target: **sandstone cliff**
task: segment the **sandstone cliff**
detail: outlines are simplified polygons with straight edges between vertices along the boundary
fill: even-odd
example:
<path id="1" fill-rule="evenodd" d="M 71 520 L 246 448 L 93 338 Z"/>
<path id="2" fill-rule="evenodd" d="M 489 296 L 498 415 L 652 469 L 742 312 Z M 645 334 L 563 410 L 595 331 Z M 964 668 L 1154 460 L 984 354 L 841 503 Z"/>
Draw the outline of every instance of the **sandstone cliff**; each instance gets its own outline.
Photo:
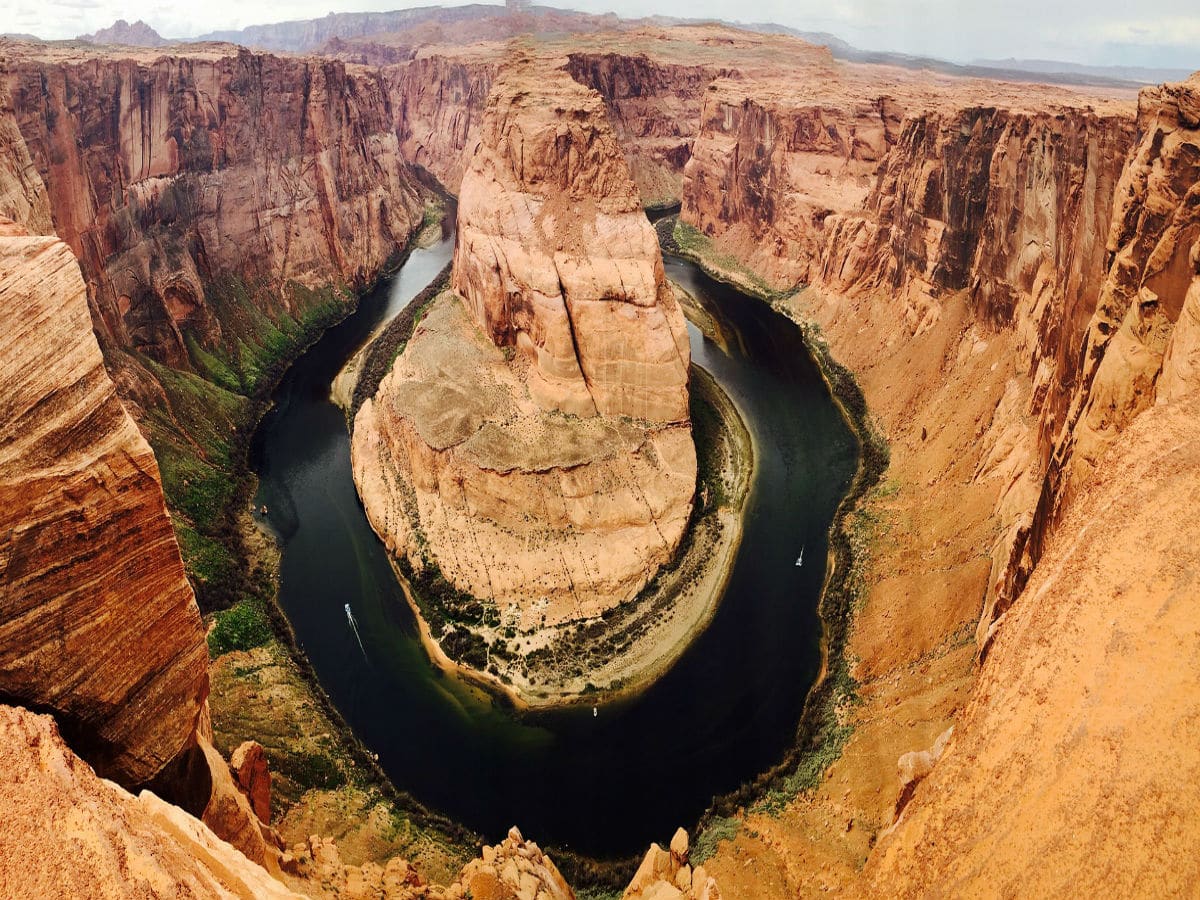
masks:
<path id="1" fill-rule="evenodd" d="M 0 440 L 0 696 L 58 714 L 74 744 L 102 774 L 132 785 L 149 781 L 191 743 L 208 687 L 203 629 L 165 507 L 154 455 L 118 398 L 92 331 L 83 279 L 69 248 L 55 238 L 30 236 L 9 223 L 0 229 L 0 380 L 5 385 Z"/>
<path id="2" fill-rule="evenodd" d="M 404 243 L 420 219 L 420 197 L 402 156 L 388 111 L 386 88 L 378 73 L 349 74 L 340 63 L 288 59 L 230 51 L 159 57 L 151 61 L 97 55 L 78 63 L 45 59 L 14 61 L 4 75 L 21 135 L 47 192 L 55 230 L 78 256 L 88 284 L 96 327 L 105 347 L 139 352 L 176 367 L 200 365 L 192 345 L 229 352 L 253 325 L 253 310 L 234 307 L 236 281 L 272 317 L 303 312 L 303 288 L 365 284 Z"/>
<path id="3" fill-rule="evenodd" d="M 604 100 L 617 138 L 621 145 L 644 205 L 676 202 L 682 195 L 682 171 L 691 153 L 691 143 L 697 132 L 705 89 L 714 78 L 728 74 L 729 67 L 713 65 L 689 65 L 657 60 L 646 55 L 627 52 L 571 53 L 566 68 L 577 81 L 597 91 Z"/>
<path id="4" fill-rule="evenodd" d="M 1107 262 L 1104 235 L 1118 196 L 1125 156 L 1134 140 L 1134 125 L 1118 103 L 1096 109 L 1062 107 L 1058 97 L 1016 96 L 1000 86 L 963 85 L 956 93 L 930 95 L 909 84 L 882 85 L 849 78 L 820 100 L 782 91 L 771 81 L 717 82 L 707 95 L 701 133 L 686 171 L 683 217 L 714 245 L 762 278 L 764 289 L 803 289 L 799 306 L 827 303 L 817 316 L 835 323 L 848 312 L 841 297 L 884 303 L 905 341 L 930 330 L 947 309 L 949 297 L 964 297 L 985 347 L 990 334 L 1004 335 L 1013 375 L 992 398 L 997 411 L 983 427 L 975 479 L 1005 482 L 994 506 L 999 535 L 990 551 L 993 562 L 978 631 L 982 643 L 990 623 L 1018 592 L 1033 560 L 1027 552 L 1047 464 L 1080 379 L 1078 348 L 1096 305 Z"/>
<path id="5" fill-rule="evenodd" d="M 1078 486 L 1089 481 L 1095 464 L 1124 428 L 1159 397 L 1177 401 L 1190 395 L 1194 386 L 1195 326 L 1194 298 L 1200 248 L 1200 76 L 1185 83 L 1146 89 L 1140 94 L 1137 122 L 1139 139 L 1121 176 L 1106 245 L 1107 272 L 1099 287 L 1095 310 L 1083 339 L 1077 385 L 1056 438 L 1047 481 L 1025 559 L 1036 562 L 1040 547 Z"/>
<path id="6" fill-rule="evenodd" d="M 705 94 L 692 156 L 684 170 L 682 218 L 778 286 L 812 282 L 820 271 L 828 218 L 858 208 L 866 198 L 874 172 L 898 138 L 903 108 L 876 84 L 874 94 L 796 90 L 794 79 L 717 79 Z"/>
<path id="7" fill-rule="evenodd" d="M 299 898 L 197 820 L 145 790 L 137 797 L 101 778 L 64 743 L 52 719 L 16 708 L 0 705 L 0 762 L 6 775 L 0 786 L 0 873 L 0 889 L 8 897 L 85 897 L 125 900 L 132 897 L 243 898 Z"/>
<path id="8" fill-rule="evenodd" d="M 385 71 L 391 93 L 395 100 L 393 107 L 396 131 L 406 159 L 429 170 L 451 192 L 457 195 L 468 158 L 467 150 L 477 140 L 478 130 L 498 62 L 489 56 L 456 58 L 437 55 L 420 57 L 405 65 Z"/>
<path id="9" fill-rule="evenodd" d="M 1200 658 L 1191 575 L 1200 565 L 1200 533 L 1194 512 L 1200 500 L 1200 413 L 1194 384 L 1190 398 L 1145 412 L 1098 463 L 1094 479 L 1082 490 L 1052 537 L 1023 594 L 1003 618 L 974 692 L 942 760 L 918 788 L 897 830 L 878 845 L 866 872 L 878 896 L 926 896 L 932 891 L 965 896 L 1076 896 L 1090 893 L 1131 897 L 1179 896 L 1194 889 L 1200 870 L 1190 848 L 1200 836 L 1194 811 L 1200 800 L 1200 768 L 1195 751 L 1200 735 L 1200 703 L 1191 674 Z"/>
<path id="10" fill-rule="evenodd" d="M 354 425 L 354 474 L 373 524 L 392 550 L 419 569 L 431 562 L 454 587 L 492 603 L 525 628 L 591 616 L 632 597 L 675 551 L 689 517 L 697 472 L 687 409 L 689 350 L 684 319 L 666 280 L 656 242 L 598 97 L 558 69 L 526 61 L 508 69 L 495 84 L 461 193 L 452 285 L 457 292 L 437 299 L 373 400 L 362 406 Z"/>

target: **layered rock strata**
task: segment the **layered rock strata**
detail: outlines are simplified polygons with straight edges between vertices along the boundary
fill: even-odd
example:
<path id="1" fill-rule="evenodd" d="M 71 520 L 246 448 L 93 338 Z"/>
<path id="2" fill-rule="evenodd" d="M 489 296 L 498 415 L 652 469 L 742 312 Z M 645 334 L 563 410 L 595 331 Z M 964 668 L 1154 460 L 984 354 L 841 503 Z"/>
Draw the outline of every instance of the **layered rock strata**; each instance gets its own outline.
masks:
<path id="1" fill-rule="evenodd" d="M 1055 443 L 1043 496 L 1024 552 L 1018 577 L 1027 578 L 1055 521 L 1062 515 L 1076 489 L 1090 480 L 1097 462 L 1125 428 L 1158 399 L 1168 403 L 1192 397 L 1196 384 L 1196 298 L 1200 273 L 1200 75 L 1187 82 L 1147 89 L 1140 94 L 1137 119 L 1138 139 L 1120 179 L 1106 244 L 1107 271 L 1099 286 L 1095 309 L 1083 338 L 1077 382 L 1060 429 L 1054 431 Z"/>
<path id="2" fill-rule="evenodd" d="M 965 296 L 985 347 L 989 334 L 1001 334 L 1010 345 L 1013 376 L 995 397 L 996 412 L 984 428 L 975 479 L 1006 482 L 994 505 L 998 528 L 979 628 L 981 644 L 991 621 L 1013 600 L 1032 564 L 1030 535 L 1037 540 L 1041 483 L 1082 375 L 1078 354 L 1101 288 L 1107 263 L 1105 233 L 1121 193 L 1124 158 L 1135 138 L 1134 124 L 1117 103 L 1096 109 L 1061 107 L 1055 98 L 1015 97 L 998 87 L 964 86 L 961 106 L 950 96 L 931 97 L 896 84 L 894 95 L 864 93 L 865 84 L 850 83 L 824 100 L 780 93 L 774 82 L 718 81 L 707 96 L 701 130 L 686 172 L 683 217 L 714 245 L 760 276 L 764 289 L 804 291 L 803 305 L 827 301 L 818 318 L 841 316 L 844 297 L 884 303 L 904 335 L 915 336 L 931 331 L 953 297 Z"/>
<path id="3" fill-rule="evenodd" d="M 5 385 L 0 443 L 0 696 L 56 714 L 74 744 L 102 774 L 129 784 L 147 783 L 191 743 L 208 689 L 203 628 L 165 507 L 155 456 L 117 397 L 92 331 L 83 279 L 72 251 L 56 238 L 31 236 L 12 224 L 0 225 L 0 381 Z"/>
<path id="4" fill-rule="evenodd" d="M 262 326 L 255 312 L 300 318 L 311 300 L 305 292 L 333 285 L 360 286 L 373 279 L 421 222 L 422 195 L 394 130 L 387 85 L 379 72 L 350 72 L 339 62 L 276 58 L 229 47 L 144 59 L 113 54 L 61 60 L 52 53 L 10 60 L 0 79 L 11 101 L 15 123 L 52 210 L 54 231 L 72 248 L 85 272 L 96 330 L 112 361 L 124 370 L 122 392 L 148 405 L 158 402 L 145 371 L 116 351 L 132 351 L 181 369 L 198 363 L 196 346 L 236 357 L 238 342 Z M 25 177 L 27 205 L 43 203 L 38 186 Z M 31 215 L 29 225 L 39 229 L 46 223 Z M 252 300 L 250 308 L 238 308 L 243 294 Z"/>
<path id="5" fill-rule="evenodd" d="M 391 549 L 419 569 L 432 563 L 457 589 L 491 602 L 526 627 L 591 616 L 632 597 L 677 548 L 689 517 L 697 472 L 688 414 L 689 347 L 683 316 L 665 276 L 657 245 L 598 96 L 556 69 L 526 61 L 505 71 L 495 85 L 461 192 L 452 284 L 455 291 L 437 298 L 374 399 L 363 405 L 354 424 L 354 474 L 372 523 Z"/>
<path id="6" fill-rule="evenodd" d="M 1194 513 L 1200 500 L 1200 413 L 1194 382 L 1191 396 L 1146 411 L 1096 464 L 1095 478 L 1079 489 L 1070 511 L 1055 530 L 1021 597 L 1004 615 L 976 687 L 942 759 L 918 788 L 894 834 L 879 843 L 866 872 L 876 896 L 917 897 L 931 893 L 1061 896 L 1097 893 L 1125 896 L 1170 896 L 1189 892 L 1200 878 L 1200 868 L 1188 849 L 1200 836 L 1194 810 L 1200 801 L 1200 766 L 1194 749 L 1200 739 L 1200 703 L 1191 674 L 1200 658 L 1192 575 L 1200 565 L 1200 533 Z"/>

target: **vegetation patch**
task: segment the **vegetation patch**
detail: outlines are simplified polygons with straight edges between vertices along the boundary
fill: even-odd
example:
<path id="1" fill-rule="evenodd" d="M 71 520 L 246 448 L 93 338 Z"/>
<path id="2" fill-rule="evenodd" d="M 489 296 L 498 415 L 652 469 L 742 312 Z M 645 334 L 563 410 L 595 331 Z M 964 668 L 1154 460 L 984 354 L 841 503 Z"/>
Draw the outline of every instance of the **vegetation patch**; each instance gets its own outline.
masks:
<path id="1" fill-rule="evenodd" d="M 737 835 L 740 825 L 737 819 L 729 817 L 715 817 L 699 832 L 692 844 L 689 859 L 693 865 L 702 865 L 715 854 L 718 846 L 723 841 L 732 841 Z"/>
<path id="2" fill-rule="evenodd" d="M 273 630 L 262 600 L 253 596 L 239 602 L 229 609 L 217 612 L 214 617 L 214 623 L 208 634 L 208 645 L 211 657 L 215 658 L 226 653 L 237 650 L 248 650 L 267 644 L 273 637 Z"/>
<path id="3" fill-rule="evenodd" d="M 682 221 L 678 215 L 671 215 L 656 221 L 655 228 L 663 251 L 692 261 L 713 278 L 724 282 L 752 296 L 771 302 L 783 299 L 795 293 L 795 289 L 781 290 L 772 287 L 765 279 L 734 256 L 716 250 L 711 239 L 693 226 Z"/>

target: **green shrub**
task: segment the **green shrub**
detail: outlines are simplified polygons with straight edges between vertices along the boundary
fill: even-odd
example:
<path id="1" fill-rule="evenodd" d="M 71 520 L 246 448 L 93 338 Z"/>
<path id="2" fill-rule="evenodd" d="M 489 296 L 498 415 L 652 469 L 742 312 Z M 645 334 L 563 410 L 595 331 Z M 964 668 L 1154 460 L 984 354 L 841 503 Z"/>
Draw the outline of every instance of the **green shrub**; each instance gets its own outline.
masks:
<path id="1" fill-rule="evenodd" d="M 230 608 L 216 613 L 214 626 L 208 636 L 209 655 L 213 658 L 235 650 L 248 650 L 266 644 L 273 636 L 271 625 L 262 601 L 255 597 L 241 601 Z"/>
<path id="2" fill-rule="evenodd" d="M 713 819 L 699 834 L 693 843 L 690 854 L 690 860 L 693 865 L 701 865 L 714 855 L 720 842 L 734 839 L 739 829 L 738 819 L 718 817 Z"/>

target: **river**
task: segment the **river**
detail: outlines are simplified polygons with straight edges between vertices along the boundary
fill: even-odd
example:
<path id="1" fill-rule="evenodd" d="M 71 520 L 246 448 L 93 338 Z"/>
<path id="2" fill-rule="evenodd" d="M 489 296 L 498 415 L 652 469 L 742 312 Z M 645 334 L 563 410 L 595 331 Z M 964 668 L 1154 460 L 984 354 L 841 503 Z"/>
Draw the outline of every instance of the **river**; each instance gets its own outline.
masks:
<path id="1" fill-rule="evenodd" d="M 400 790 L 497 841 L 513 823 L 544 846 L 564 846 L 596 858 L 617 858 L 643 852 L 651 840 L 667 841 L 676 826 L 691 827 L 716 795 L 732 790 L 779 760 L 793 741 L 805 697 L 819 669 L 819 624 L 816 607 L 823 579 L 828 528 L 855 471 L 857 448 L 795 326 L 767 306 L 709 278 L 685 260 L 667 259 L 667 274 L 697 297 L 718 321 L 728 353 L 689 324 L 693 361 L 708 370 L 737 404 L 756 443 L 757 464 L 748 502 L 743 540 L 723 601 L 711 624 L 664 677 L 639 696 L 600 708 L 521 717 L 432 666 L 382 546 L 370 528 L 353 486 L 344 414 L 328 399 L 332 378 L 375 327 L 400 311 L 449 261 L 453 238 L 449 234 L 434 247 L 415 250 L 399 272 L 362 299 L 358 312 L 330 331 L 291 367 L 275 393 L 275 406 L 256 434 L 251 460 L 261 481 L 256 501 L 269 507 L 268 523 L 281 543 L 280 602 L 327 693 Z M 354 612 L 362 647 L 344 614 L 347 603 Z M 803 548 L 804 566 L 794 565 Z"/>

